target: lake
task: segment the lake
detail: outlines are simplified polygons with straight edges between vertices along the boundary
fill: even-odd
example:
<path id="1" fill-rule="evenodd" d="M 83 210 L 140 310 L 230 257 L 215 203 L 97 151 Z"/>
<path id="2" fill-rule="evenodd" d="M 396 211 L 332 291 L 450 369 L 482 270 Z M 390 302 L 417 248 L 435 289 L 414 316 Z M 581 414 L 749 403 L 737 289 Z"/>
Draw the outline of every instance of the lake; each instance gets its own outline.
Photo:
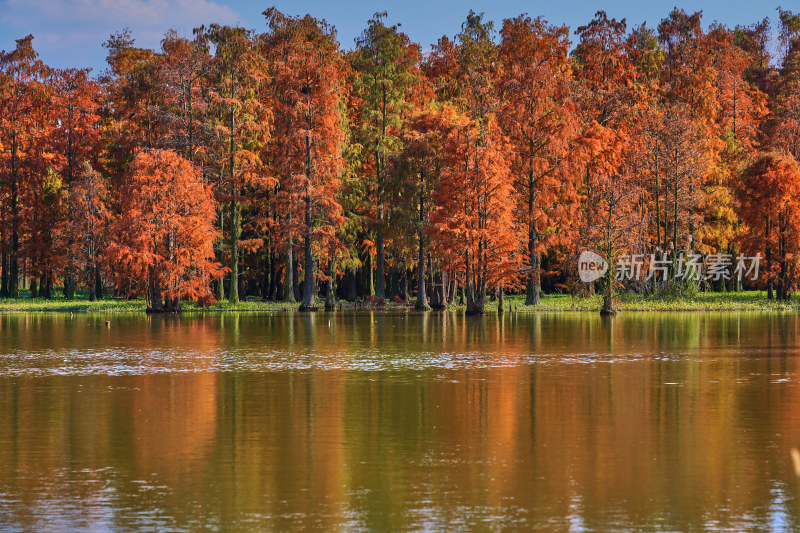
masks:
<path id="1" fill-rule="evenodd" d="M 295 530 L 357 531 L 533 529 L 587 531 L 624 530 L 759 530 L 800 528 L 800 486 L 789 451 L 800 446 L 800 313 L 623 313 L 611 319 L 593 313 L 517 314 L 468 318 L 456 313 L 347 313 L 287 314 L 188 314 L 181 316 L 10 313 L 0 315 L 0 531 Z"/>

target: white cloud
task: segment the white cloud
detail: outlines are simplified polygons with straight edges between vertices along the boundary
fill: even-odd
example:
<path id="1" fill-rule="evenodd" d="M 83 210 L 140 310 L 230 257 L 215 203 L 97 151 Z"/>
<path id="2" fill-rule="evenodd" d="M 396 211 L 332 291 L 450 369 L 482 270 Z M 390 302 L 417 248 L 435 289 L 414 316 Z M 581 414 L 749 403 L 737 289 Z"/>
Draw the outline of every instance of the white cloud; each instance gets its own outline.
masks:
<path id="1" fill-rule="evenodd" d="M 238 24 L 241 18 L 239 14 L 229 7 L 207 0 L 8 0 L 0 0 L 0 10 L 3 14 L 0 24 L 0 49 L 13 49 L 15 39 L 31 33 L 35 36 L 34 45 L 45 62 L 59 66 L 92 66 L 97 69 L 102 67 L 99 59 L 105 55 L 101 47 L 111 34 L 128 27 L 138 46 L 157 48 L 166 29 L 174 29 L 190 37 L 193 27 L 214 22 L 225 24 Z"/>
<path id="2" fill-rule="evenodd" d="M 61 23 L 65 29 L 74 24 L 82 26 L 89 25 L 98 25 L 114 27 L 121 25 L 133 27 L 138 26 L 169 26 L 174 24 L 187 25 L 197 25 L 211 21 L 226 23 L 236 23 L 237 13 L 230 8 L 207 0 L 178 0 L 174 1 L 162 0 L 9 0 L 4 15 L 17 26 L 47 20 Z"/>

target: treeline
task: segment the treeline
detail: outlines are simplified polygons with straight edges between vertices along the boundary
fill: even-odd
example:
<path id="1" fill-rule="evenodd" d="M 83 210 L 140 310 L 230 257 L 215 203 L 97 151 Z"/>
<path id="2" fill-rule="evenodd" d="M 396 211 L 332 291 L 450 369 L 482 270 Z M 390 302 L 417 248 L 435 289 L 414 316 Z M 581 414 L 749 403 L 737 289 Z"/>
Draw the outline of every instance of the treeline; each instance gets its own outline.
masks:
<path id="1" fill-rule="evenodd" d="M 214 24 L 195 29 L 191 39 L 167 32 L 158 51 L 138 48 L 127 30 L 111 36 L 106 44 L 108 69 L 94 78 L 87 69 L 52 69 L 38 60 L 31 35 L 19 40 L 14 50 L 0 54 L 0 296 L 17 298 L 22 287 L 45 299 L 60 289 L 68 299 L 85 287 L 93 300 L 110 289 L 119 295 L 145 295 L 150 310 L 178 310 L 181 300 L 263 299 L 297 301 L 306 309 L 334 305 L 337 298 L 412 301 L 420 308 L 441 307 L 462 299 L 470 313 L 482 313 L 488 295 L 523 290 L 528 304 L 537 305 L 541 291 L 577 290 L 576 254 L 593 249 L 613 264 L 622 253 L 674 259 L 681 253 L 762 254 L 766 261 L 758 282 L 777 298 L 788 299 L 800 275 L 800 16 L 778 9 L 776 44 L 768 20 L 731 29 L 715 22 L 704 30 L 700 14 L 674 9 L 655 27 L 631 27 L 602 13 L 575 31 L 524 15 L 504 20 L 500 28 L 471 11 L 458 34 L 425 50 L 377 13 L 349 52 L 342 49 L 331 26 L 311 16 L 291 17 L 272 9 L 267 10 L 264 33 Z M 629 288 L 645 292 L 737 289 L 735 279 L 677 281 L 665 274 L 646 280 L 625 280 Z M 617 285 L 610 271 L 599 283 L 610 309 Z"/>

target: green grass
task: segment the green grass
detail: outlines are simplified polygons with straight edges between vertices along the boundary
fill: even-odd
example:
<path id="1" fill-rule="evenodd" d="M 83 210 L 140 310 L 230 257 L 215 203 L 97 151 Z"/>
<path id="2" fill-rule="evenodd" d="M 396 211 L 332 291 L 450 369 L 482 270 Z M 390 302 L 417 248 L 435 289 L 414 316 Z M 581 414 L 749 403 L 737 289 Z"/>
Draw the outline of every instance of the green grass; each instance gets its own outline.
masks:
<path id="1" fill-rule="evenodd" d="M 31 299 L 29 291 L 21 291 L 21 297 L 17 299 L 0 299 L 0 312 L 102 312 L 106 313 L 129 312 L 144 312 L 146 308 L 145 300 L 141 298 L 128 300 L 121 298 L 109 297 L 93 302 L 89 301 L 87 293 L 78 293 L 74 300 L 66 300 L 60 291 L 56 292 L 51 300 L 40 298 Z M 296 309 L 298 305 L 279 302 L 241 302 L 236 305 L 231 305 L 227 300 L 209 307 L 199 308 L 195 302 L 182 302 L 183 310 L 187 312 L 202 311 L 281 311 L 291 309 Z"/>
<path id="2" fill-rule="evenodd" d="M 77 295 L 74 300 L 67 300 L 59 293 L 50 300 L 39 298 L 32 299 L 23 291 L 22 297 L 18 299 L 0 299 L 0 312 L 145 312 L 145 303 L 143 299 L 129 300 L 108 297 L 92 303 L 85 295 Z"/>
<path id="3" fill-rule="evenodd" d="M 622 311 L 746 311 L 769 310 L 800 310 L 800 300 L 795 299 L 789 302 L 779 302 L 767 300 L 765 291 L 748 291 L 735 293 L 700 293 L 690 298 L 646 296 L 620 293 L 618 309 Z M 25 290 L 20 299 L 0 299 L 0 312 L 97 312 L 112 313 L 145 311 L 144 299 L 127 300 L 119 298 L 108 297 L 96 302 L 90 302 L 85 294 L 78 294 L 75 300 L 65 300 L 59 291 L 52 300 L 32 299 Z M 506 296 L 506 310 L 510 304 L 518 312 L 561 311 L 598 311 L 602 303 L 602 296 L 596 295 L 586 298 L 556 294 L 544 295 L 539 306 L 524 306 L 524 295 Z M 184 312 L 280 312 L 298 309 L 298 305 L 281 302 L 248 301 L 233 305 L 224 300 L 210 307 L 200 308 L 193 302 L 182 303 Z M 383 308 L 372 305 L 366 306 L 339 301 L 338 309 L 346 310 L 365 309 L 406 309 L 396 304 L 390 304 Z M 493 313 L 496 309 L 496 302 L 487 302 L 486 310 Z"/>
<path id="4" fill-rule="evenodd" d="M 618 311 L 744 311 L 767 310 L 796 310 L 800 308 L 800 301 L 795 299 L 788 302 L 778 302 L 774 300 L 768 300 L 765 291 L 746 291 L 725 293 L 701 292 L 694 297 L 686 298 L 650 296 L 628 293 L 618 294 Z M 517 312 L 553 311 L 598 311 L 602 304 L 602 296 L 596 294 L 587 298 L 553 294 L 544 296 L 537 307 L 524 305 L 525 295 L 516 295 L 505 298 L 516 305 Z"/>

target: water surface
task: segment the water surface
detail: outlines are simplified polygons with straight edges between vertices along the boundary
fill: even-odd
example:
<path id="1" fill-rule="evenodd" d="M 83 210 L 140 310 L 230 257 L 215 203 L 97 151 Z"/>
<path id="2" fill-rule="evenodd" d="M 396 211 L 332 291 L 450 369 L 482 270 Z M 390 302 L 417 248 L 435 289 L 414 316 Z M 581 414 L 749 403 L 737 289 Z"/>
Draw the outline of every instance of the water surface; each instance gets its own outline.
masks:
<path id="1" fill-rule="evenodd" d="M 627 313 L 610 320 L 588 313 L 537 314 L 476 318 L 452 314 L 222 314 L 170 316 L 17 313 L 0 315 L 0 531 L 13 530 L 340 530 L 682 530 L 719 529 L 735 531 L 797 528 L 800 501 L 789 450 L 800 445 L 800 316 L 788 313 Z"/>

